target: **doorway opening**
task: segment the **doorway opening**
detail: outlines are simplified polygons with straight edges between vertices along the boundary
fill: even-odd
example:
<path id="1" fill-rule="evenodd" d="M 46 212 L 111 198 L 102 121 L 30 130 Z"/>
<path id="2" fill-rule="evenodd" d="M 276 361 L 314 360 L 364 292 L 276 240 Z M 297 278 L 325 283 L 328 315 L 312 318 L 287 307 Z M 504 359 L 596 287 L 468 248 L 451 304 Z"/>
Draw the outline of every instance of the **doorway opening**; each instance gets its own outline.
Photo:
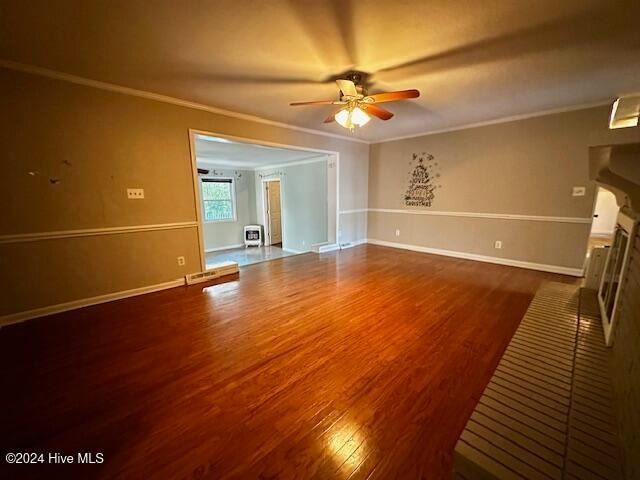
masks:
<path id="1" fill-rule="evenodd" d="M 282 248 L 282 213 L 281 190 L 281 183 L 279 179 L 265 179 L 263 182 L 263 202 L 265 214 L 264 222 L 265 228 L 265 245 L 278 247 Z"/>
<path id="2" fill-rule="evenodd" d="M 270 143 L 200 131 L 191 130 L 190 135 L 195 199 L 198 224 L 202 270 L 212 269 L 224 262 L 234 262 L 242 266 L 314 251 L 337 245 L 338 219 L 338 153 Z"/>
<path id="3" fill-rule="evenodd" d="M 610 246 L 612 241 L 616 225 L 616 221 L 619 211 L 615 195 L 610 191 L 602 187 L 598 187 L 593 214 L 593 220 L 590 233 L 588 251 L 587 256 L 591 249 L 595 247 Z"/>
<path id="4" fill-rule="evenodd" d="M 615 195 L 610 191 L 602 187 L 598 187 L 594 204 L 593 216 L 591 228 L 587 245 L 587 249 L 585 263 L 585 279 L 584 286 L 589 289 L 598 290 L 602 281 L 603 273 L 616 228 L 619 209 Z"/>

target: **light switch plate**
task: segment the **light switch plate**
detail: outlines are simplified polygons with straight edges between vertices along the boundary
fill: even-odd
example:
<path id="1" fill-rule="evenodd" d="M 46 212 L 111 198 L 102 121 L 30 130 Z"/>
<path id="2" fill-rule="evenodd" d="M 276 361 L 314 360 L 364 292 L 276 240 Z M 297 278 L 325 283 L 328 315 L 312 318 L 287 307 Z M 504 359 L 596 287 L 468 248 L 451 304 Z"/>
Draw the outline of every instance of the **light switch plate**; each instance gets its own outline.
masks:
<path id="1" fill-rule="evenodd" d="M 144 199 L 144 189 L 140 188 L 127 188 L 127 198 L 130 199 Z"/>
<path id="2" fill-rule="evenodd" d="M 585 196 L 586 192 L 586 187 L 582 186 L 574 186 L 572 190 L 572 196 L 576 197 L 577 196 Z"/>

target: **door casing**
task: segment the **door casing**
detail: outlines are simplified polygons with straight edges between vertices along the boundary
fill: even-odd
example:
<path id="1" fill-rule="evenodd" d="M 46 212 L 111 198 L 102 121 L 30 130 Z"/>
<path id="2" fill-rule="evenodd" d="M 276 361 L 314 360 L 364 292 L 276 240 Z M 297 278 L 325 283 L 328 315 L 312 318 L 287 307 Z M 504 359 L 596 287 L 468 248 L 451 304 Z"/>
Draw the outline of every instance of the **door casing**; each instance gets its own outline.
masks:
<path id="1" fill-rule="evenodd" d="M 283 194 L 281 181 L 278 177 L 273 179 L 263 179 L 262 182 L 263 207 L 264 217 L 265 239 L 265 246 L 271 245 L 274 243 L 283 243 L 283 232 L 284 228 L 282 214 Z M 280 216 L 280 241 L 272 242 L 271 227 L 271 208 L 269 196 L 269 183 L 277 183 L 279 188 Z"/>

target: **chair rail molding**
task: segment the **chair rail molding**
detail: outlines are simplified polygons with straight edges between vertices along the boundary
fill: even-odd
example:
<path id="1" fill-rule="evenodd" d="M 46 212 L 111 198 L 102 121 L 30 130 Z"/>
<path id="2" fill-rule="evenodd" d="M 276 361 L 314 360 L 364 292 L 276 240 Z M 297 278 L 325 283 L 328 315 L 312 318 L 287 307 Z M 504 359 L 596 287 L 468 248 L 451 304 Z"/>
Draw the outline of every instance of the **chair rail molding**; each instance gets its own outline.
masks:
<path id="1" fill-rule="evenodd" d="M 158 224 L 137 225 L 99 228 L 67 230 L 29 233 L 4 235 L 0 235 L 0 244 L 16 243 L 66 238 L 105 235 L 141 232 L 163 230 L 169 230 L 187 228 L 197 228 L 199 224 L 195 221 L 189 221 L 187 222 L 181 222 Z"/>
<path id="2" fill-rule="evenodd" d="M 367 212 L 392 213 L 420 215 L 480 218 L 515 220 L 528 221 L 538 221 L 564 223 L 590 224 L 592 220 L 590 217 L 570 217 L 556 216 L 534 215 L 494 213 L 474 212 L 450 211 L 441 211 L 414 209 L 399 209 L 377 208 L 367 208 Z M 353 213 L 356 211 L 342 211 L 339 213 Z"/>

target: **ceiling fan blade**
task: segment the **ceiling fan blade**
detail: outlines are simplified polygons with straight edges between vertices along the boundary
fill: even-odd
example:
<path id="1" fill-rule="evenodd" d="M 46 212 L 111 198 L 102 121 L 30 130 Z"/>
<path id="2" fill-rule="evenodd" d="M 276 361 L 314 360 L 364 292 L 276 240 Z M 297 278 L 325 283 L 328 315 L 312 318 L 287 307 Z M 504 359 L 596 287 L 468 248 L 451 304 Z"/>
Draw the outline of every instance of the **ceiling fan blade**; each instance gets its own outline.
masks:
<path id="1" fill-rule="evenodd" d="M 373 102 L 377 103 L 394 101 L 419 97 L 420 93 L 418 90 L 413 89 L 409 90 L 382 93 L 370 95 L 364 99 L 364 101 L 373 100 Z"/>
<path id="2" fill-rule="evenodd" d="M 365 112 L 385 121 L 391 119 L 394 115 L 393 113 L 381 108 L 374 105 L 368 104 L 370 105 L 363 105 Z"/>
<path id="3" fill-rule="evenodd" d="M 338 79 L 335 81 L 342 92 L 345 96 L 356 97 L 359 95 L 354 83 L 350 80 Z"/>
<path id="4" fill-rule="evenodd" d="M 344 102 L 339 101 L 325 100 L 323 101 L 318 101 L 298 102 L 294 102 L 290 103 L 290 106 L 313 105 L 324 105 L 339 104 L 343 104 Z"/>
<path id="5" fill-rule="evenodd" d="M 325 124 L 332 123 L 334 120 L 335 122 L 335 113 L 333 113 L 325 119 L 323 123 L 327 123 Z"/>

